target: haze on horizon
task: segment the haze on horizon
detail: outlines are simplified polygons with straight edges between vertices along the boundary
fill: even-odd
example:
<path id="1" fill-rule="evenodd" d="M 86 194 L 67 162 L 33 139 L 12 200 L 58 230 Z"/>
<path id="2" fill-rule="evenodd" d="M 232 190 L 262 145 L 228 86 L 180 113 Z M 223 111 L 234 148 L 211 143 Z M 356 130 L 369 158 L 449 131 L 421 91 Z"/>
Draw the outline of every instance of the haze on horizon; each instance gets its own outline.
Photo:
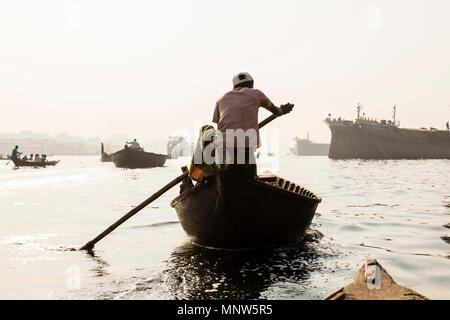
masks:
<path id="1" fill-rule="evenodd" d="M 330 113 L 335 117 L 355 118 L 357 102 L 361 102 L 367 116 L 380 119 L 390 119 L 393 105 L 398 104 L 398 117 L 402 127 L 434 127 L 442 129 L 450 118 L 450 21 L 448 17 L 450 2 L 446 0 L 387 0 L 254 1 L 173 0 L 169 1 L 33 1 L 1 0 L 0 5 L 0 133 L 26 130 L 56 134 L 63 132 L 71 135 L 108 137 L 119 134 L 125 134 L 144 140 L 166 137 L 181 129 L 193 133 L 198 123 L 210 123 L 216 100 L 231 88 L 231 79 L 236 72 L 247 71 L 255 77 L 255 86 L 263 91 L 277 105 L 288 102 L 296 104 L 292 113 L 270 124 L 270 128 L 279 128 L 282 148 L 292 147 L 294 136 L 305 137 L 308 130 L 313 141 L 326 142 L 330 139 L 329 130 L 322 120 Z M 261 109 L 260 120 L 270 113 Z"/>

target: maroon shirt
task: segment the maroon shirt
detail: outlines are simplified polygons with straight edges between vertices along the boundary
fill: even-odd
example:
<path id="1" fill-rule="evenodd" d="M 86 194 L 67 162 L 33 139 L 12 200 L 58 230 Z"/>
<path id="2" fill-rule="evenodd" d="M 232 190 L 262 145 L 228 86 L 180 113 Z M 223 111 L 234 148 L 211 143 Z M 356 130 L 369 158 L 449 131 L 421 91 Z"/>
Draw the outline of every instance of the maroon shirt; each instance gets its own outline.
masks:
<path id="1" fill-rule="evenodd" d="M 272 102 L 268 99 L 264 93 L 257 89 L 243 87 L 245 88 L 236 88 L 230 91 L 217 101 L 212 121 L 218 124 L 218 129 L 223 135 L 225 147 L 230 147 L 233 145 L 226 143 L 226 129 L 241 129 L 245 132 L 249 129 L 253 129 L 256 134 L 256 141 L 252 141 L 252 139 L 246 139 L 246 147 L 252 147 L 256 148 L 260 146 L 260 141 L 258 121 L 258 110 L 260 106 L 267 108 L 272 107 Z M 236 140 L 234 146 L 238 147 Z"/>

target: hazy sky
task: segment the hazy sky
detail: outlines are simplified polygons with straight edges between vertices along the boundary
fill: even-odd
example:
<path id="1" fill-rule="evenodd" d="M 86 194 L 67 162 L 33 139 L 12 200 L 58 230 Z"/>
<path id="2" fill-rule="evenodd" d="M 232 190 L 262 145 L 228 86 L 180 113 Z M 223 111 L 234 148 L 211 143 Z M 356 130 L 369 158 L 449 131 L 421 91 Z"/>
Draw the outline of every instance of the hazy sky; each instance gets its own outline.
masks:
<path id="1" fill-rule="evenodd" d="M 393 104 L 399 105 L 398 117 L 402 126 L 411 127 L 434 126 L 442 129 L 450 116 L 450 0 L 413 1 L 409 0 L 248 1 L 183 0 L 179 1 L 116 1 L 106 0 L 74 1 L 0 0 L 0 132 L 12 132 L 27 130 L 107 138 L 111 135 L 124 133 L 142 140 L 165 137 L 181 127 L 192 133 L 195 121 L 210 122 L 216 100 L 232 86 L 231 81 L 234 74 L 241 71 L 251 72 L 255 79 L 255 86 L 267 94 L 276 105 L 290 101 L 297 106 L 291 114 L 271 124 L 271 128 L 279 128 L 283 147 L 292 145 L 294 136 L 304 137 L 309 129 L 312 140 L 329 141 L 330 131 L 322 121 L 328 114 L 354 119 L 358 102 L 362 103 L 366 114 L 378 118 L 390 118 Z M 259 113 L 261 121 L 268 113 L 263 110 Z"/>

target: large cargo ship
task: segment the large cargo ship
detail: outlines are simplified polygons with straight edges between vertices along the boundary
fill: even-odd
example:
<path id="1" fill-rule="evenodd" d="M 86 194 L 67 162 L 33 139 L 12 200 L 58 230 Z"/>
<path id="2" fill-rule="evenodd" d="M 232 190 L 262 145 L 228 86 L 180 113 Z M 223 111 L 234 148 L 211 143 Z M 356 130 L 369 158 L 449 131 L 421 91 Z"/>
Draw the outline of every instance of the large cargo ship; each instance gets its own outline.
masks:
<path id="1" fill-rule="evenodd" d="M 326 143 L 315 143 L 309 139 L 309 134 L 307 134 L 307 138 L 305 139 L 295 138 L 295 144 L 294 148 L 291 148 L 291 150 L 294 155 L 305 156 L 327 156 L 329 152 L 329 150 L 330 144 Z"/>
<path id="2" fill-rule="evenodd" d="M 357 119 L 354 121 L 350 121 L 339 118 L 337 119 L 331 119 L 331 114 L 324 122 L 329 126 L 332 135 L 329 153 L 329 158 L 336 159 L 349 159 L 353 158 L 368 159 L 450 159 L 450 130 L 438 130 L 435 128 L 426 128 L 414 129 L 400 128 L 398 122 L 396 122 L 396 107 L 394 107 L 393 120 L 384 120 L 378 121 L 361 116 L 361 111 L 362 107 L 358 103 L 357 114 Z"/>

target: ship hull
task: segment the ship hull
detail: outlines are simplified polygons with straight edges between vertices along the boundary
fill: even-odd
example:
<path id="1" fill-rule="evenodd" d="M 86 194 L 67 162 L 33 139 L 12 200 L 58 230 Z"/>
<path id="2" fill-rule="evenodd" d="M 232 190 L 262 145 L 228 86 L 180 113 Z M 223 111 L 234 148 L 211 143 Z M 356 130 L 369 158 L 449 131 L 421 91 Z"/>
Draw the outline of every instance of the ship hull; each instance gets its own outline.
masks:
<path id="1" fill-rule="evenodd" d="M 401 129 L 395 126 L 386 125 L 374 126 L 368 126 L 355 124 L 347 125 L 328 123 L 332 136 L 328 157 L 332 159 L 350 159 L 354 158 L 367 159 L 450 159 L 450 131 L 436 130 Z"/>

